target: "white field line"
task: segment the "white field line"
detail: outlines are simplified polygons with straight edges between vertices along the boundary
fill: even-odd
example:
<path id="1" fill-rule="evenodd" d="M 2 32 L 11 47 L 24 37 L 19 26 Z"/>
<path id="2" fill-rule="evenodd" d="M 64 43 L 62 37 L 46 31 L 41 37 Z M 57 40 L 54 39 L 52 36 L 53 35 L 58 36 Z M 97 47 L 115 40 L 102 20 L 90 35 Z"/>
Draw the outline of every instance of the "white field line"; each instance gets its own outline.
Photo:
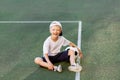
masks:
<path id="1" fill-rule="evenodd" d="M 77 45 L 81 50 L 81 35 L 82 27 L 82 23 L 83 22 L 79 21 L 78 26 L 78 40 Z M 75 79 L 76 80 L 80 80 L 80 72 L 76 72 Z M 80 58 L 78 58 L 77 62 L 80 64 Z"/>
<path id="2" fill-rule="evenodd" d="M 0 21 L 0 23 L 20 23 L 18 24 L 23 23 L 49 23 L 53 21 Z M 60 21 L 58 22 L 65 23 L 78 23 L 80 21 Z"/>

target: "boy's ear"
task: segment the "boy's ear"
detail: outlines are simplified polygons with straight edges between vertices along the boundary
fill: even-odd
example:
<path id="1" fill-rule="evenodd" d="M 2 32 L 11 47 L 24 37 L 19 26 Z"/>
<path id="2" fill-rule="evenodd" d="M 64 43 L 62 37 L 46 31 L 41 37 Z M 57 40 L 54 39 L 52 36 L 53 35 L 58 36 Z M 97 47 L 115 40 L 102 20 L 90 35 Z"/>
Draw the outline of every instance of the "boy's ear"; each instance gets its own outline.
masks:
<path id="1" fill-rule="evenodd" d="M 64 35 L 63 34 L 61 30 L 61 33 L 58 35 L 60 36 Z"/>

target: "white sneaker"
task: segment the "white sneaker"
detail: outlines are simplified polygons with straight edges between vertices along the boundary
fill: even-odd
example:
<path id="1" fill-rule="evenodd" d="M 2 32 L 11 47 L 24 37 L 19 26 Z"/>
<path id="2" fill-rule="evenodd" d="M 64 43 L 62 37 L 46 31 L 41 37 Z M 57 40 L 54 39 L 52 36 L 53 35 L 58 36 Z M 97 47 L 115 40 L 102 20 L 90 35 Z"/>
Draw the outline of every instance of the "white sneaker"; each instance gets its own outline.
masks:
<path id="1" fill-rule="evenodd" d="M 77 65 L 72 65 L 68 67 L 69 71 L 78 72 L 80 72 L 82 69 L 82 65 L 81 67 L 78 63 Z"/>
<path id="2" fill-rule="evenodd" d="M 62 72 L 62 66 L 60 65 L 58 65 L 57 70 L 58 72 Z"/>
<path id="3" fill-rule="evenodd" d="M 56 66 L 54 66 L 54 71 L 62 72 L 62 66 L 60 65 Z"/>

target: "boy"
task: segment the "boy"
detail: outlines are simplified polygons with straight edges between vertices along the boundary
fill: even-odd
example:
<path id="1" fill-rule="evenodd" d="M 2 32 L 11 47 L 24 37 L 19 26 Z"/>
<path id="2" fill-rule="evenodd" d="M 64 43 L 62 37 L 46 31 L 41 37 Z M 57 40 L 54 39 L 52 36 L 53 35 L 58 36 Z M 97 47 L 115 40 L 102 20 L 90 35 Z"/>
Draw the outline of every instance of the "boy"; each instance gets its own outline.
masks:
<path id="1" fill-rule="evenodd" d="M 76 45 L 68 40 L 64 37 L 62 35 L 62 27 L 61 23 L 57 21 L 52 21 L 49 27 L 49 28 L 51 35 L 44 41 L 43 48 L 43 57 L 36 57 L 34 61 L 35 63 L 41 66 L 49 69 L 50 70 L 61 72 L 62 72 L 62 68 L 61 65 L 57 66 L 54 65 L 54 63 L 57 63 L 63 61 L 68 61 L 70 62 L 70 66 L 67 68 L 71 71 L 74 71 L 75 72 L 79 70 L 80 70 L 81 66 L 79 64 L 76 68 L 75 57 L 74 50 L 66 50 L 61 52 L 60 50 L 62 46 L 66 46 L 68 45 L 72 47 L 76 47 L 78 50 L 79 52 L 79 56 L 82 57 L 82 53 L 79 48 L 78 49 Z"/>

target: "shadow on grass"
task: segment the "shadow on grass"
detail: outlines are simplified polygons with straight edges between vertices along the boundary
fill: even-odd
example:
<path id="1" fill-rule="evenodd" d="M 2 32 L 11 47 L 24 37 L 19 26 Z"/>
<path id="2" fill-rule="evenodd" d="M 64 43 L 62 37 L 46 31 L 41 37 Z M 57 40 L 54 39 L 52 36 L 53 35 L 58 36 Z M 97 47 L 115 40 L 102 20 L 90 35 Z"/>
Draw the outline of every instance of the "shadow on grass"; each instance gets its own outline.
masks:
<path id="1" fill-rule="evenodd" d="M 67 66 L 68 68 L 68 64 L 64 63 L 61 63 L 61 64 L 63 68 L 63 72 L 59 73 L 58 72 L 50 71 L 44 68 L 38 67 L 38 69 L 32 73 L 27 77 L 23 80 L 74 80 L 75 74 L 75 73 L 68 71 Z"/>

